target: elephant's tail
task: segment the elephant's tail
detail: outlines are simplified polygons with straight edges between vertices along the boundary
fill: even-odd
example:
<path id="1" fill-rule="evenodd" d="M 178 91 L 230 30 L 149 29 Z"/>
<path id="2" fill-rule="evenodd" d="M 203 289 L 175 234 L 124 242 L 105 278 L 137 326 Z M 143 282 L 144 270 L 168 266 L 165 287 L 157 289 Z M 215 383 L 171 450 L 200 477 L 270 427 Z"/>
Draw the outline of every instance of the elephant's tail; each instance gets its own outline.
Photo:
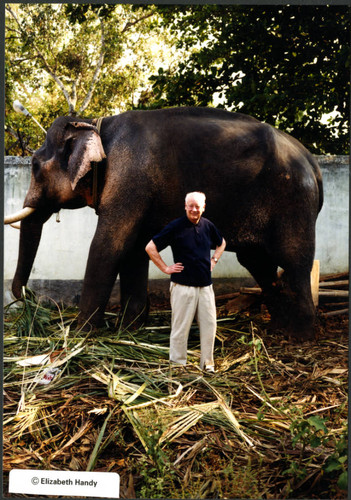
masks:
<path id="1" fill-rule="evenodd" d="M 324 199 L 324 197 L 323 184 L 321 171 L 318 163 L 315 157 L 310 153 L 309 154 L 309 160 L 314 173 L 318 188 L 319 192 L 319 206 L 318 211 L 319 213 L 323 205 Z"/>

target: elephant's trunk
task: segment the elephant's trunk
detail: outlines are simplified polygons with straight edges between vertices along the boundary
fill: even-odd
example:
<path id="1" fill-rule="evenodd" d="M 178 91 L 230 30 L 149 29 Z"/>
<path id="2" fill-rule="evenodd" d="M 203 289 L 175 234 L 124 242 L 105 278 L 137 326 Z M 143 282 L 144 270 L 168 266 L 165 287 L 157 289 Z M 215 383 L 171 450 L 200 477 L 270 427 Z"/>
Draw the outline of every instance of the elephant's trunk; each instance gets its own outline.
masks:
<path id="1" fill-rule="evenodd" d="M 22 220 L 20 231 L 20 237 L 18 261 L 16 270 L 12 285 L 12 292 L 16 298 L 20 298 L 21 296 L 22 287 L 26 285 L 29 278 L 40 241 L 42 231 L 43 223 L 50 217 L 51 213 L 44 216 L 36 217 L 37 214 L 28 218 Z"/>

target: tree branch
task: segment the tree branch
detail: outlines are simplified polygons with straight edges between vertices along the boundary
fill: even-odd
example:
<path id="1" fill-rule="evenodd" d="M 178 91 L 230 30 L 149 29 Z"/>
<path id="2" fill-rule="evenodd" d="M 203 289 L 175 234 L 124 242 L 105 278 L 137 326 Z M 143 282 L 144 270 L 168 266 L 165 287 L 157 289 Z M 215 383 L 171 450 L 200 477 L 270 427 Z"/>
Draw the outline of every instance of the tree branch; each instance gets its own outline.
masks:
<path id="1" fill-rule="evenodd" d="M 99 57 L 92 80 L 90 86 L 89 90 L 78 112 L 79 116 L 86 109 L 90 102 L 96 85 L 101 68 L 103 64 L 104 59 L 105 39 L 104 26 L 103 22 L 101 18 L 99 18 L 101 27 L 101 44 Z"/>
<path id="2" fill-rule="evenodd" d="M 151 12 L 139 18 L 132 22 L 130 21 L 128 21 L 124 27 L 121 32 L 122 34 L 124 33 L 133 26 L 146 19 L 153 16 L 155 13 L 155 11 L 151 11 Z"/>
<path id="3" fill-rule="evenodd" d="M 74 80 L 72 84 L 72 90 L 71 97 L 72 103 L 74 107 L 75 108 L 77 100 L 77 90 L 76 92 L 77 87 L 76 82 L 77 84 L 77 80 Z"/>
<path id="4" fill-rule="evenodd" d="M 71 100 L 69 93 L 60 79 L 51 68 L 45 57 L 37 46 L 33 41 L 32 46 L 36 52 L 38 57 L 40 58 L 44 66 L 44 68 L 47 72 L 54 80 L 62 91 L 68 104 L 69 108 L 69 114 L 72 114 L 74 111 L 74 105 Z M 27 35 L 22 28 L 19 21 L 17 17 L 10 7 L 7 5 L 5 8 L 12 16 L 15 20 L 24 39 Z"/>
<path id="5" fill-rule="evenodd" d="M 6 132 L 10 135 L 16 139 L 17 143 L 12 145 L 10 149 L 11 149 L 19 142 L 21 142 L 21 138 L 19 136 L 11 127 L 7 126 L 6 125 L 5 132 Z M 27 151 L 31 154 L 33 154 L 34 150 L 29 146 L 25 143 L 22 143 L 23 147 L 22 149 L 23 149 Z"/>

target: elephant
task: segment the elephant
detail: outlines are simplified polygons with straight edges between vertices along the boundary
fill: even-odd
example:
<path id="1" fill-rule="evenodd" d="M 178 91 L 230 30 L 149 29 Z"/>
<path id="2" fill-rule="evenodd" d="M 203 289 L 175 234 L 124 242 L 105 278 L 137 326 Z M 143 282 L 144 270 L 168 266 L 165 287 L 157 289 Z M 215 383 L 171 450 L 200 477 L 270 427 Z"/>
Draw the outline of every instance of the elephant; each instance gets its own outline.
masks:
<path id="1" fill-rule="evenodd" d="M 315 223 L 323 202 L 323 188 L 321 172 L 313 155 L 298 141 L 284 132 L 251 116 L 221 109 L 201 107 L 179 107 L 150 110 L 132 110 L 98 119 L 63 116 L 56 118 L 47 132 L 45 142 L 32 156 L 31 182 L 21 212 L 5 219 L 5 224 L 21 219 L 18 263 L 12 285 L 13 295 L 20 298 L 22 287 L 27 283 L 39 244 L 43 225 L 51 215 L 62 208 L 77 209 L 88 205 L 96 210 L 98 223 L 90 248 L 79 305 L 79 321 L 97 329 L 101 324 L 111 291 L 119 273 L 122 305 L 127 321 L 136 317 L 146 319 L 148 306 L 148 273 L 149 259 L 144 246 L 163 226 L 183 213 L 186 192 L 203 191 L 207 196 L 206 215 L 220 230 L 227 243 L 226 251 L 235 252 L 238 260 L 251 274 L 260 287 L 274 327 L 301 340 L 310 338 L 314 331 L 316 312 L 311 293 L 310 276 L 315 250 Z"/>

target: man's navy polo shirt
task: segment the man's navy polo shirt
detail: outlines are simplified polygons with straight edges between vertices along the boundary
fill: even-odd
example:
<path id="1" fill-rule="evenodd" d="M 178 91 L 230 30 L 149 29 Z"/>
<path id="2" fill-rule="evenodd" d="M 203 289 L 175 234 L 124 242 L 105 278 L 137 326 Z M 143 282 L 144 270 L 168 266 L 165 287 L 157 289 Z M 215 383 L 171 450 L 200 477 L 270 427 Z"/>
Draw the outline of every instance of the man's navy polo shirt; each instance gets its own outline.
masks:
<path id="1" fill-rule="evenodd" d="M 171 276 L 171 281 L 183 285 L 200 287 L 204 286 L 208 286 L 212 284 L 211 272 L 210 253 L 211 248 L 214 249 L 222 244 L 222 237 L 218 230 L 212 222 L 205 218 L 201 217 L 199 222 L 195 226 L 185 215 L 171 222 L 152 239 L 156 247 L 159 252 L 171 245 L 171 247 L 175 264 L 181 262 L 184 267 L 183 271 L 179 273 L 173 273 Z"/>

